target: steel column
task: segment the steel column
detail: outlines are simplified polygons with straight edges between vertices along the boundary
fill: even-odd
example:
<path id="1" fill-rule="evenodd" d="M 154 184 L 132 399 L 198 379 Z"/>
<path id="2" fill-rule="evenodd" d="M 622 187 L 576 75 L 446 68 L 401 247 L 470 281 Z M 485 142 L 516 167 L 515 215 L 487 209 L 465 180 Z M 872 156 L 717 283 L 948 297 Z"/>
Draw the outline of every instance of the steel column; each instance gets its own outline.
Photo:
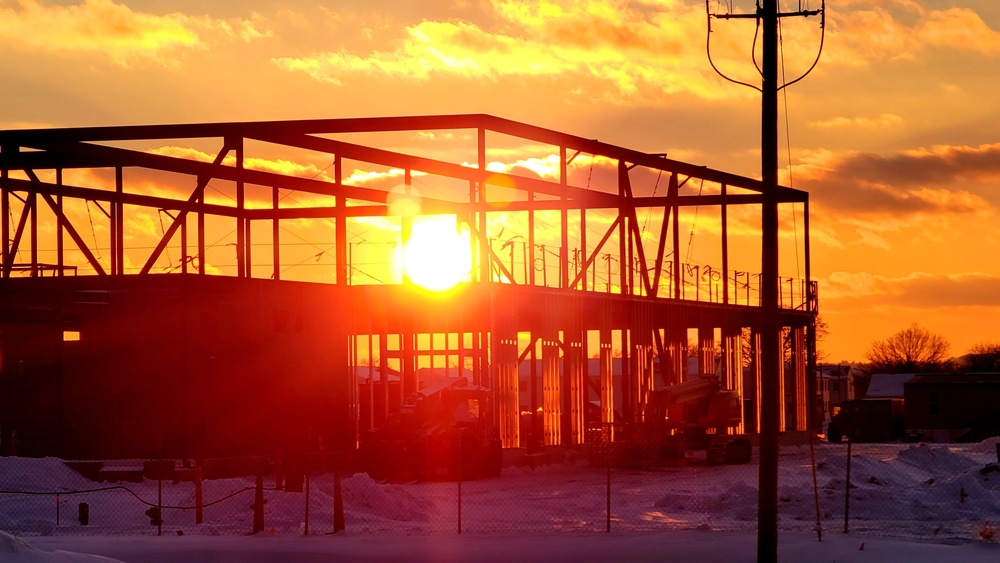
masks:
<path id="1" fill-rule="evenodd" d="M 805 327 L 794 327 L 792 331 L 793 345 L 793 363 L 795 413 L 794 426 L 791 430 L 802 431 L 809 429 L 808 416 L 808 403 L 809 399 L 807 379 L 808 375 L 806 354 L 805 350 L 806 344 Z"/>
<path id="2" fill-rule="evenodd" d="M 710 326 L 702 325 L 698 327 L 699 349 L 698 366 L 699 364 L 699 376 L 711 374 L 715 374 L 715 365 L 714 367 L 716 342 L 714 336 L 714 329 Z"/>
<path id="3" fill-rule="evenodd" d="M 338 210 L 338 214 L 335 220 L 336 278 L 336 283 L 342 287 L 346 287 L 348 282 L 348 268 L 353 267 L 353 265 L 348 264 L 347 255 L 348 252 L 347 229 L 346 198 L 339 193 L 336 197 L 336 206 Z M 342 161 L 339 153 L 335 158 L 334 162 L 335 170 L 335 179 L 338 184 L 341 181 L 342 171 Z"/>
<path id="4" fill-rule="evenodd" d="M 246 259 L 247 246 L 246 233 L 246 219 L 244 215 L 245 205 L 244 155 L 244 139 L 240 137 L 236 139 L 227 140 L 227 144 L 231 144 L 235 153 L 236 165 L 236 221 L 237 241 L 236 245 L 237 259 L 237 278 L 243 278 L 248 277 L 248 263 Z"/>
<path id="5" fill-rule="evenodd" d="M 560 349 L 557 334 L 550 325 L 543 333 L 541 340 L 542 350 L 543 410 L 543 435 L 544 445 L 549 446 L 560 445 L 562 441 L 562 395 L 563 391 L 560 379 Z"/>
<path id="6" fill-rule="evenodd" d="M 56 197 L 57 212 L 56 215 L 56 244 L 58 276 L 64 276 L 65 261 L 64 250 L 64 231 L 63 208 L 63 196 L 60 190 Z M 63 181 L 63 170 L 59 167 L 56 171 L 56 184 L 61 188 Z"/>
<path id="7" fill-rule="evenodd" d="M 6 167 L 0 170 L 0 216 L 0 236 L 2 236 L 2 254 L 0 258 L 2 269 L 0 272 L 0 277 L 6 278 L 10 277 L 12 256 L 10 250 L 10 243 L 11 239 L 10 232 L 10 208 L 8 178 L 9 172 Z M 10 148 L 8 146 L 4 146 L 0 149 L 5 157 Z"/>
<path id="8" fill-rule="evenodd" d="M 672 275 L 673 295 L 674 299 L 681 299 L 681 293 L 682 289 L 680 276 L 681 276 L 680 256 L 679 213 L 679 186 L 677 174 L 675 173 L 670 176 L 668 184 L 668 199 L 672 204 L 671 206 L 673 218 L 672 231 Z"/>
<path id="9" fill-rule="evenodd" d="M 114 238 L 112 246 L 112 272 L 121 275 L 125 275 L 124 264 L 124 242 L 125 238 L 124 233 L 124 202 L 123 198 L 124 192 L 123 170 L 121 166 L 115 168 L 116 176 L 116 183 L 115 198 L 112 205 L 112 230 Z"/>
<path id="10" fill-rule="evenodd" d="M 727 187 L 724 182 L 721 186 L 721 194 L 723 198 L 720 211 L 721 213 L 721 233 L 722 255 L 722 267 L 723 273 L 722 277 L 723 289 L 723 304 L 728 304 L 730 301 L 729 290 L 729 259 L 728 236 L 728 206 L 726 198 L 727 192 Z"/>
<path id="11" fill-rule="evenodd" d="M 578 305 L 574 309 L 577 314 L 570 313 L 571 319 L 563 333 L 563 348 L 564 358 L 563 365 L 565 388 L 563 435 L 562 444 L 567 445 L 582 445 L 585 441 L 585 411 L 587 387 L 585 379 L 584 366 L 586 359 L 584 355 L 582 330 L 578 319 L 579 309 Z"/>
<path id="12" fill-rule="evenodd" d="M 632 309 L 632 315 L 629 362 L 632 375 L 632 401 L 635 406 L 634 418 L 639 422 L 648 422 L 647 407 L 650 391 L 654 388 L 653 373 L 652 326 L 649 306 L 645 302 L 635 303 Z"/>
<path id="13" fill-rule="evenodd" d="M 272 188 L 272 208 L 274 211 L 274 216 L 272 219 L 272 278 L 277 281 L 281 279 L 280 256 L 280 224 L 277 212 L 280 206 L 279 190 L 276 186 Z"/>
<path id="14" fill-rule="evenodd" d="M 725 388 L 736 391 L 740 397 L 741 405 L 744 397 L 742 359 L 742 340 L 739 327 L 732 325 L 732 321 L 727 321 L 722 330 L 722 356 L 724 373 L 722 383 Z M 745 432 L 741 407 L 741 423 L 732 431 L 737 434 Z"/>
<path id="15" fill-rule="evenodd" d="M 616 422 L 615 417 L 615 386 L 613 366 L 612 333 L 609 323 L 602 323 L 599 332 L 599 355 L 601 402 L 601 421 L 608 424 Z"/>
<path id="16" fill-rule="evenodd" d="M 29 206 L 31 210 L 29 233 L 31 249 L 30 251 L 31 271 L 31 277 L 38 277 L 40 273 L 39 269 L 38 254 L 38 215 L 37 192 L 33 191 L 28 194 L 26 212 Z"/>
<path id="17" fill-rule="evenodd" d="M 495 390 L 501 440 L 503 448 L 515 448 L 520 446 L 520 434 L 519 430 L 520 418 L 518 368 L 518 348 L 516 320 L 509 311 L 495 311 L 494 315 L 491 347 L 493 354 L 492 369 L 494 373 L 494 383 L 491 387 Z"/>

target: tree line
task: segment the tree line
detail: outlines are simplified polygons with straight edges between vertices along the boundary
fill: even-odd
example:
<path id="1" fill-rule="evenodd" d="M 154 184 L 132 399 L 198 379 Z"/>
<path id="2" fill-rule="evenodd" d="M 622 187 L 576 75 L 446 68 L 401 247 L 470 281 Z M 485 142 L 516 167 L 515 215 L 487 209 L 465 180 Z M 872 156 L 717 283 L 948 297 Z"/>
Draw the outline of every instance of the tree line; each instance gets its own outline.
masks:
<path id="1" fill-rule="evenodd" d="M 950 344 L 946 338 L 930 331 L 915 323 L 908 328 L 902 330 L 886 338 L 873 341 L 865 355 L 867 364 L 865 368 L 870 373 L 947 373 L 1000 372 L 1000 342 L 984 342 L 974 345 L 963 355 L 955 357 L 949 356 Z"/>

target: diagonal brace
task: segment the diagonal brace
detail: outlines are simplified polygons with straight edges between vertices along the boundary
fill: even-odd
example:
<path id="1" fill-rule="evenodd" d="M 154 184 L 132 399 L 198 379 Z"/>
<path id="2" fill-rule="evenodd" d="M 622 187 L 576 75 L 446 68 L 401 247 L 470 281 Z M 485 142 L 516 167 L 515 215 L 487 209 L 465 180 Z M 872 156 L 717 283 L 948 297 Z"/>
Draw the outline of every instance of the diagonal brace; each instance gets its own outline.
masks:
<path id="1" fill-rule="evenodd" d="M 576 277 L 570 284 L 568 289 L 575 289 L 583 277 L 595 261 L 600 251 L 611 236 L 615 231 L 623 219 L 620 214 L 609 227 L 601 240 L 595 248 L 592 254 L 587 258 Z"/>
<path id="2" fill-rule="evenodd" d="M 140 275 L 148 274 L 181 224 L 186 221 L 188 210 L 185 208 L 180 210 L 163 235 L 155 248 L 140 271 Z M 200 176 L 196 187 L 187 202 L 189 206 L 204 197 L 204 190 L 208 183 L 211 177 L 210 175 Z M 217 169 L 221 164 L 230 151 L 231 144 L 227 138 L 222 148 L 212 163 L 212 170 Z"/>
<path id="3" fill-rule="evenodd" d="M 496 255 L 492 248 L 487 243 L 487 247 L 489 250 L 489 257 L 491 264 L 495 264 L 500 269 L 502 274 L 506 276 L 511 285 L 518 285 L 514 279 L 513 275 L 508 271 L 500 257 Z M 473 223 L 473 221 L 463 220 L 463 221 L 468 227 L 473 236 L 478 239 L 488 243 L 484 237 L 484 234 L 480 233 Z"/>
<path id="4" fill-rule="evenodd" d="M 67 232 L 74 241 L 80 250 L 97 273 L 102 276 L 107 274 L 97 258 L 90 250 L 86 243 L 69 221 L 52 197 L 52 196 L 46 193 L 39 193 L 58 218 Z"/>

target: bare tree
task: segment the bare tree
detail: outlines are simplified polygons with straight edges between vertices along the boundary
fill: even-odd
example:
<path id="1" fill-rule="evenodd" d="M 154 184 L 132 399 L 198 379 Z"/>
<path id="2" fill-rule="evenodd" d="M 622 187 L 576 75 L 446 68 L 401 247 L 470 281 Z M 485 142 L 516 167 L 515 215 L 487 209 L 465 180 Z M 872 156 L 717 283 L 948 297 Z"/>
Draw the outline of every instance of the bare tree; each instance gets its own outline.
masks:
<path id="1" fill-rule="evenodd" d="M 924 371 L 938 371 L 946 359 L 950 345 L 944 337 L 934 334 L 915 323 L 909 327 L 883 340 L 874 340 L 866 354 L 866 359 L 869 363 L 870 373 L 912 373 Z"/>
<path id="2" fill-rule="evenodd" d="M 823 341 L 829 333 L 828 326 L 821 316 L 817 315 L 814 327 L 816 334 L 816 362 L 819 363 L 825 361 L 828 355 L 820 348 Z M 741 348 L 742 366 L 746 367 L 751 365 L 752 358 L 751 339 L 751 330 L 745 327 L 741 332 Z M 794 332 L 790 330 L 783 330 L 781 338 L 782 346 L 782 361 L 788 363 L 794 357 Z"/>
<path id="3" fill-rule="evenodd" d="M 961 358 L 960 363 L 962 371 L 975 372 L 995 372 L 1000 371 L 1000 343 L 994 342 L 983 342 L 973 346 L 966 355 Z"/>
<path id="4" fill-rule="evenodd" d="M 817 363 L 825 362 L 828 358 L 828 354 L 821 346 L 829 334 L 829 329 L 827 324 L 823 319 L 821 315 L 817 315 L 812 329 L 815 331 L 816 349 L 816 357 L 815 359 Z"/>

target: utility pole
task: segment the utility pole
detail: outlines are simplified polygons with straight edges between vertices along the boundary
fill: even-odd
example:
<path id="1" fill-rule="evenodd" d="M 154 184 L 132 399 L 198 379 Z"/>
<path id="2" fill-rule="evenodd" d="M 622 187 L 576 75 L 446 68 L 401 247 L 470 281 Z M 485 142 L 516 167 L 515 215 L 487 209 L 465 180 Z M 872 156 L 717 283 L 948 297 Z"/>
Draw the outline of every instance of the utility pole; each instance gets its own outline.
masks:
<path id="1" fill-rule="evenodd" d="M 777 0 L 764 0 L 759 14 L 762 25 L 762 87 L 761 158 L 763 191 L 762 218 L 761 339 L 761 400 L 757 562 L 777 562 L 777 507 L 780 418 L 781 356 L 778 320 L 779 311 L 778 298 L 779 249 L 778 244 L 778 100 L 777 91 L 778 19 Z"/>
<path id="2" fill-rule="evenodd" d="M 800 0 L 798 12 L 779 13 L 777 0 L 757 0 L 756 14 L 708 14 L 710 39 L 712 18 L 725 19 L 755 19 L 761 27 L 762 45 L 761 84 L 759 88 L 751 84 L 734 80 L 721 73 L 712 62 L 710 44 L 708 55 L 714 69 L 727 80 L 760 90 L 762 96 L 761 143 L 762 206 L 761 221 L 762 250 L 761 265 L 760 341 L 761 381 L 758 522 L 757 562 L 777 562 L 778 473 L 779 441 L 781 414 L 781 381 L 782 361 L 779 318 L 780 314 L 779 300 L 778 159 L 778 90 L 802 79 L 804 75 L 782 86 L 778 85 L 779 18 L 825 14 L 825 1 L 822 10 L 802 10 Z M 706 0 L 706 12 L 710 5 Z"/>

